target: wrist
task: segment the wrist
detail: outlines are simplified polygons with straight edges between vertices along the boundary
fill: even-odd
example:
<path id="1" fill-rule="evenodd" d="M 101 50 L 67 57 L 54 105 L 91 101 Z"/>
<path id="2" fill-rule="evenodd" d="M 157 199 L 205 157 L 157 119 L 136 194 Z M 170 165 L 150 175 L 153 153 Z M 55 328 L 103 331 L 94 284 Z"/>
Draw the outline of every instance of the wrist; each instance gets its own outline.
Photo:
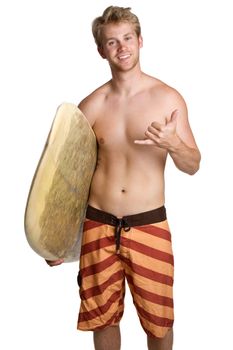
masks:
<path id="1" fill-rule="evenodd" d="M 183 148 L 184 144 L 178 135 L 175 135 L 173 140 L 168 150 L 170 154 L 171 153 L 175 153 L 179 151 Z"/>

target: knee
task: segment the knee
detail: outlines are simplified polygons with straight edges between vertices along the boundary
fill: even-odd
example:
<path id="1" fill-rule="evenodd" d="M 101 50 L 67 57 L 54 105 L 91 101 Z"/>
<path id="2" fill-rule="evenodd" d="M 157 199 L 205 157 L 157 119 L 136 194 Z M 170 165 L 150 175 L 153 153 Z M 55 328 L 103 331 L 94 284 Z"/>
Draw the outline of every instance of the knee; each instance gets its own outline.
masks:
<path id="1" fill-rule="evenodd" d="M 100 330 L 96 331 L 94 331 L 94 341 L 95 349 L 98 350 L 110 350 L 108 349 L 115 350 L 120 350 L 121 341 L 120 336 L 120 331 L 119 326 L 115 325 L 117 326 L 110 326 Z"/>
<path id="2" fill-rule="evenodd" d="M 158 337 L 150 335 L 147 336 L 147 338 L 148 350 L 160 349 L 163 350 L 172 350 L 173 340 L 173 329 L 171 328 L 167 330 L 167 332 L 162 337 Z"/>

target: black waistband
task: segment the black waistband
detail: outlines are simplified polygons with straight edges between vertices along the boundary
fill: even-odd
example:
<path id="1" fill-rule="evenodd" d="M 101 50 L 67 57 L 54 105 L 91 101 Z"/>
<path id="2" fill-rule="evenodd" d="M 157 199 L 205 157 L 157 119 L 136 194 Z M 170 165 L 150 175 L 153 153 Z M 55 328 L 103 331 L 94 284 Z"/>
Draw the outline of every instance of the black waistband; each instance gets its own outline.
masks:
<path id="1" fill-rule="evenodd" d="M 125 228 L 144 225 L 151 224 L 158 222 L 160 222 L 166 220 L 166 210 L 164 206 L 161 207 L 153 210 L 144 212 L 137 214 L 126 216 L 121 217 L 123 218 L 118 218 L 115 216 L 111 214 L 95 208 L 90 206 L 87 207 L 86 218 L 88 219 L 103 223 L 114 226 L 118 226 L 120 221 L 121 223 L 121 227 L 125 227 Z"/>

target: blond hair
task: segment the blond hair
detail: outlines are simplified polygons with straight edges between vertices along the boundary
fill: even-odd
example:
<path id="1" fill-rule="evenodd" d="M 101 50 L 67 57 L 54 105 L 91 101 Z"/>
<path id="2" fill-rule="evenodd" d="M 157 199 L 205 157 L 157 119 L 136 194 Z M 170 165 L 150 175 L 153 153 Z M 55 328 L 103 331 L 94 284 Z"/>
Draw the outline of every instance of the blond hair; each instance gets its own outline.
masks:
<path id="1" fill-rule="evenodd" d="M 92 32 L 97 46 L 100 47 L 102 46 L 102 30 L 104 26 L 110 23 L 114 23 L 127 22 L 133 24 L 137 35 L 139 37 L 141 33 L 141 29 L 138 17 L 130 11 L 131 9 L 130 7 L 124 8 L 125 7 L 112 6 L 108 6 L 104 11 L 102 15 L 102 16 L 95 18 L 92 24 Z"/>

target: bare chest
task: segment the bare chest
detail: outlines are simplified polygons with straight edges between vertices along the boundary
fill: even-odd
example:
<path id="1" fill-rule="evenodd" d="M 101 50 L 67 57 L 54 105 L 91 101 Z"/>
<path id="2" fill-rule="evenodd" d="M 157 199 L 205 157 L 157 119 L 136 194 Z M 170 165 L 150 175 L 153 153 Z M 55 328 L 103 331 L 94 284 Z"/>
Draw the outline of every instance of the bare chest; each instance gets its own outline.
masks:
<path id="1" fill-rule="evenodd" d="M 114 103 L 106 105 L 101 111 L 94 125 L 94 129 L 99 145 L 103 145 L 111 147 L 118 146 L 123 146 L 132 142 L 136 139 L 143 139 L 145 136 L 145 132 L 150 124 L 154 121 L 164 124 L 166 115 L 162 105 L 149 104 L 144 101 L 137 101 L 139 102 L 120 104 Z"/>

